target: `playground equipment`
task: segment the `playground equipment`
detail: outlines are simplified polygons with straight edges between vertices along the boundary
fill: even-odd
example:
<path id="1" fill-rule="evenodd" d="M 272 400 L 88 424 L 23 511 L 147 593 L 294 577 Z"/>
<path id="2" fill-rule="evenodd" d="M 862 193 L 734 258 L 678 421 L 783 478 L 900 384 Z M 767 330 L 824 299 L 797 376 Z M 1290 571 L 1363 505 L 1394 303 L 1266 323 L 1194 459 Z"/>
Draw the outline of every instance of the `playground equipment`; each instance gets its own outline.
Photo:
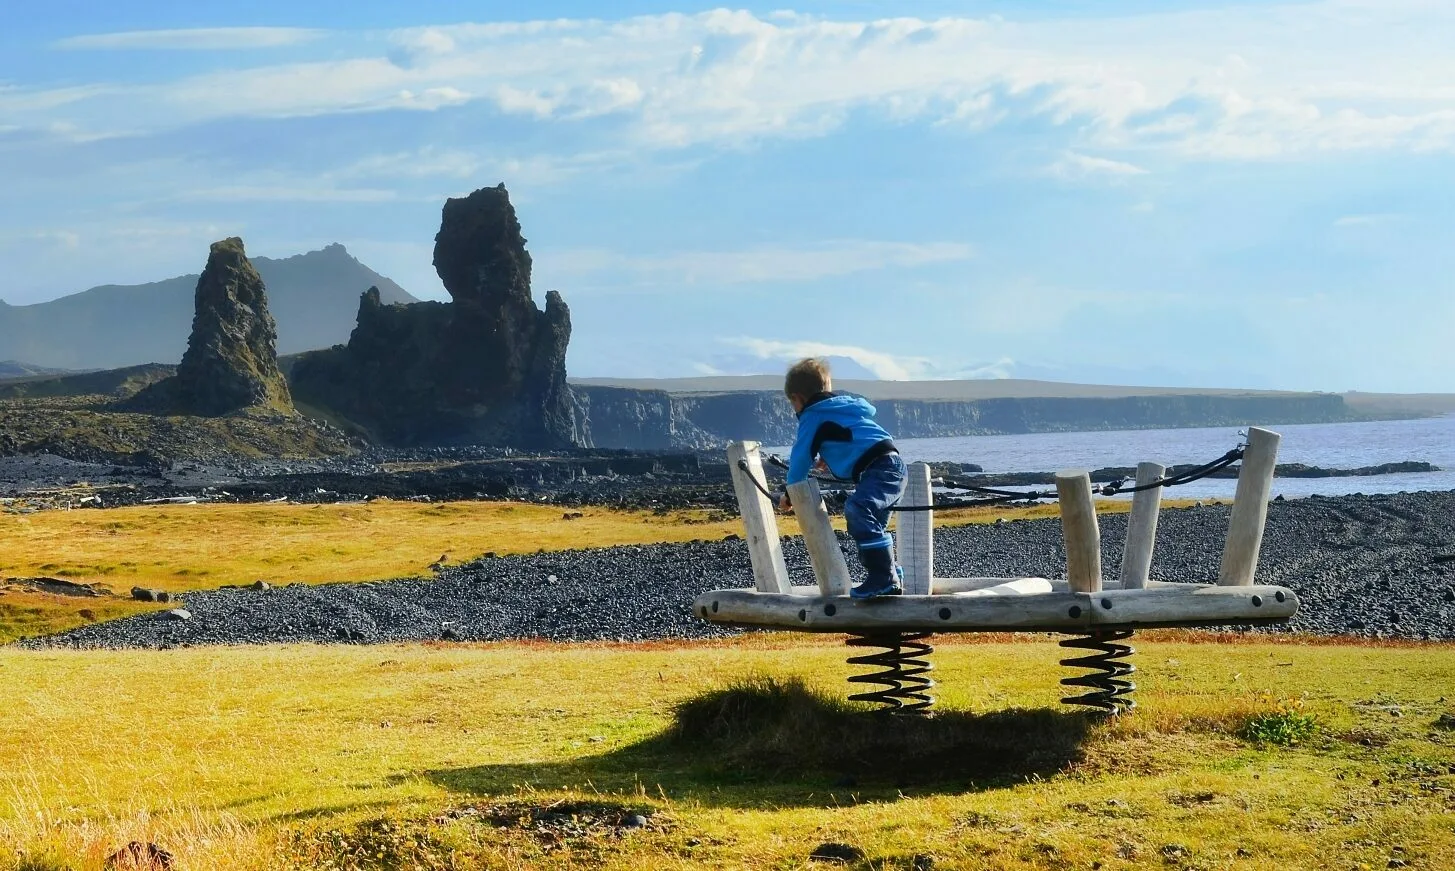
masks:
<path id="1" fill-rule="evenodd" d="M 1066 579 L 983 577 L 936 577 L 933 542 L 933 485 L 927 464 L 910 464 L 907 492 L 897 512 L 896 547 L 904 575 L 904 595 L 864 601 L 849 598 L 849 568 L 831 523 L 815 478 L 788 487 L 812 566 L 815 584 L 795 586 L 789 578 L 757 443 L 741 442 L 730 445 L 728 456 L 752 565 L 754 588 L 710 591 L 695 599 L 694 611 L 713 624 L 774 630 L 847 634 L 850 648 L 879 650 L 850 657 L 848 663 L 878 670 L 849 677 L 851 684 L 877 687 L 849 696 L 897 713 L 922 713 L 933 705 L 929 637 L 937 633 L 1046 631 L 1071 636 L 1059 643 L 1076 654 L 1060 664 L 1090 671 L 1060 681 L 1074 693 L 1061 700 L 1114 714 L 1134 708 L 1130 638 L 1135 630 L 1154 627 L 1247 626 L 1288 621 L 1298 610 L 1298 597 L 1288 588 L 1253 583 L 1265 525 L 1280 436 L 1266 429 L 1250 428 L 1243 449 L 1235 497 L 1217 585 L 1160 582 L 1149 578 L 1163 487 L 1171 483 L 1162 466 L 1145 462 L 1138 466 L 1123 558 L 1117 581 L 1103 579 L 1099 530 L 1089 472 L 1061 472 L 1055 477 L 1067 562 Z"/>

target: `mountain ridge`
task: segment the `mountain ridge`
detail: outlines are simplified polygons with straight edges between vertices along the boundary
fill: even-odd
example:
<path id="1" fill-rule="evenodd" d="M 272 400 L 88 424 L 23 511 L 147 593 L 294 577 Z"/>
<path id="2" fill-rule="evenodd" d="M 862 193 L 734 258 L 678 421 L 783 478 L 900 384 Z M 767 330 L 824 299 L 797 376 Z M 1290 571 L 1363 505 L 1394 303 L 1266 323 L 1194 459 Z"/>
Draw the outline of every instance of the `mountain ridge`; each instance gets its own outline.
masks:
<path id="1" fill-rule="evenodd" d="M 193 294 L 200 272 L 132 285 L 101 285 L 45 302 L 19 306 L 0 300 L 0 359 L 20 360 L 35 366 L 75 370 L 110 369 L 155 362 L 172 363 L 180 360 L 190 330 Z M 405 303 L 418 301 L 395 282 L 369 268 L 338 243 L 284 258 L 257 258 L 253 259 L 267 286 L 279 327 L 279 350 L 285 354 L 326 347 L 348 341 L 359 297 L 372 286 L 378 287 L 383 301 Z"/>

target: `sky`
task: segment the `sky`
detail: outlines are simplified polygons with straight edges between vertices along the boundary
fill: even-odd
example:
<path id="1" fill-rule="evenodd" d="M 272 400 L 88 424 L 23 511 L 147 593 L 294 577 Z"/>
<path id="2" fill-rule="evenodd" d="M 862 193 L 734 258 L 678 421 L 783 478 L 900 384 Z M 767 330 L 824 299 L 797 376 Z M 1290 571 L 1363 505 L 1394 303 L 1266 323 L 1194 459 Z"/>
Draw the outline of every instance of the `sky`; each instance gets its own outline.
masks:
<path id="1" fill-rule="evenodd" d="M 722 8 L 696 2 L 255 2 L 248 4 L 53 1 L 0 8 L 0 300 L 22 306 L 108 283 L 138 283 L 201 270 L 209 241 L 239 234 L 252 254 L 283 258 L 335 242 L 421 298 L 447 298 L 430 262 L 444 198 L 505 182 L 533 253 L 535 296 L 559 289 L 572 309 L 571 376 L 648 377 L 780 371 L 786 360 L 809 354 L 843 357 L 881 378 L 1024 378 L 1147 385 L 1455 393 L 1455 51 L 1455 3 L 1415 0 L 1237 4 L 1167 0 L 799 2 Z"/>

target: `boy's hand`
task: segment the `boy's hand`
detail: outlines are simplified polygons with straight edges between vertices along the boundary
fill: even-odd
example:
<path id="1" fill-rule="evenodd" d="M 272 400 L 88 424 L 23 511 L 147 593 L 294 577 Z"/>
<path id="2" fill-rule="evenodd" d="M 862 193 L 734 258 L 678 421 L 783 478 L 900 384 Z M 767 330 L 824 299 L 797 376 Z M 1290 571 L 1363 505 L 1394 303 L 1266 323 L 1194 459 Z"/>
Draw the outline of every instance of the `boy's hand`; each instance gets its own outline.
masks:
<path id="1" fill-rule="evenodd" d="M 786 491 L 781 494 L 778 503 L 778 507 L 780 512 L 785 514 L 792 513 L 792 505 L 789 497 Z"/>
<path id="2" fill-rule="evenodd" d="M 822 458 L 816 460 L 813 469 L 819 473 L 829 473 L 830 469 L 826 463 Z"/>

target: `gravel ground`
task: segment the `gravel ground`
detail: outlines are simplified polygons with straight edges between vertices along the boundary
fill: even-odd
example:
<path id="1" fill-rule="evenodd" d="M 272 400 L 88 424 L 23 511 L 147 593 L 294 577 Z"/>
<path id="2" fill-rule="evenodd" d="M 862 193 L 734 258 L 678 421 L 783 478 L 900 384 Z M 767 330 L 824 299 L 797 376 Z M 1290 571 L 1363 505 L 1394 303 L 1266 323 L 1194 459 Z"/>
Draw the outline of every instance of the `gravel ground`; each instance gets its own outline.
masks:
<path id="1" fill-rule="evenodd" d="M 94 625 L 24 645 L 108 648 L 283 642 L 362 643 L 448 639 L 634 640 L 713 637 L 731 633 L 702 623 L 690 613 L 690 602 L 700 591 L 748 586 L 751 572 L 744 542 L 728 540 L 490 558 L 444 570 L 435 579 L 189 593 L 186 597 L 187 621 L 149 615 Z M 1252 631 L 1455 640 L 1455 493 L 1451 492 L 1307 499 L 1272 504 L 1258 580 L 1289 586 L 1299 593 L 1304 606 L 1291 624 Z M 1064 560 L 1059 522 L 1050 519 L 938 531 L 935 558 L 940 575 L 1016 575 L 1063 576 Z M 1209 506 L 1163 513 L 1153 575 L 1164 580 L 1206 582 L 1215 580 L 1230 512 L 1226 507 Z M 1102 525 L 1105 565 L 1119 566 L 1126 517 L 1107 516 Z M 798 540 L 784 543 L 790 571 L 801 584 L 812 582 L 806 555 Z"/>
<path id="2" fill-rule="evenodd" d="M 399 450 L 375 449 L 346 458 L 299 460 L 232 459 L 225 463 L 188 462 L 154 466 L 121 466 L 80 462 L 47 455 L 0 457 L 0 504 L 20 514 L 59 508 L 98 509 L 131 506 L 158 500 L 192 500 L 217 503 L 287 501 L 310 504 L 365 501 L 376 498 L 421 501 L 470 500 L 513 500 L 569 506 L 601 505 L 631 508 L 736 508 L 726 463 L 719 454 L 665 453 L 583 449 L 523 455 L 508 449 L 470 448 Z"/>

